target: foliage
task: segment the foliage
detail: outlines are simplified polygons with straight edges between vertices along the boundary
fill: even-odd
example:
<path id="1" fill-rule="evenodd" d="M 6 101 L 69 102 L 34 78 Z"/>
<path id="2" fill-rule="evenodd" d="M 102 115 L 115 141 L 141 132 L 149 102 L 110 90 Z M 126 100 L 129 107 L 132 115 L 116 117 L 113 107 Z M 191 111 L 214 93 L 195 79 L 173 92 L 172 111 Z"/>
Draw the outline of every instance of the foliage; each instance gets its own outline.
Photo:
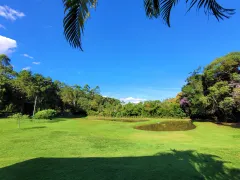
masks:
<path id="1" fill-rule="evenodd" d="M 64 116 L 84 116 L 89 115 L 93 116 L 114 117 L 177 117 L 181 118 L 186 117 L 186 115 L 181 108 L 179 104 L 180 98 L 180 94 L 175 98 L 170 99 L 163 101 L 148 101 L 136 104 L 130 103 L 126 104 L 117 99 L 107 97 L 103 97 L 100 93 L 100 88 L 97 86 L 92 88 L 87 84 L 82 87 L 78 85 L 70 86 L 59 81 L 54 81 L 49 77 L 45 77 L 40 74 L 34 74 L 30 71 L 21 71 L 18 73 L 12 70 L 8 71 L 3 71 L 6 73 L 0 75 L 0 112 L 8 114 L 9 113 L 14 113 L 18 112 L 32 116 L 34 104 L 36 99 L 36 111 L 39 111 L 47 109 L 53 109 Z M 5 66 L 0 68 L 4 69 L 9 68 Z"/>
<path id="2" fill-rule="evenodd" d="M 85 22 L 88 18 L 90 15 L 89 11 L 89 7 L 95 7 L 97 2 L 97 0 L 63 0 L 64 6 L 65 6 L 65 10 L 64 11 L 66 15 L 63 22 L 64 24 L 64 33 L 66 38 L 69 42 L 71 46 L 80 48 L 82 51 L 81 38 L 82 34 L 84 30 L 84 26 Z"/>
<path id="3" fill-rule="evenodd" d="M 11 66 L 10 63 L 11 60 L 10 59 L 7 55 L 3 54 L 0 54 L 0 66 L 3 67 Z"/>
<path id="4" fill-rule="evenodd" d="M 63 2 L 65 9 L 64 11 L 65 15 L 63 23 L 64 28 L 64 32 L 66 39 L 72 47 L 76 48 L 80 48 L 82 51 L 82 36 L 84 32 L 84 28 L 86 20 L 90 17 L 90 9 L 96 7 L 98 0 L 63 0 Z M 144 0 L 144 6 L 147 17 L 152 18 L 157 18 L 161 17 L 166 24 L 170 27 L 170 17 L 173 7 L 179 3 L 179 0 Z M 195 6 L 198 10 L 202 8 L 207 16 L 213 15 L 218 21 L 229 17 L 234 14 L 235 10 L 222 7 L 216 0 L 186 0 L 186 4 L 189 4 L 188 12 Z"/>
<path id="5" fill-rule="evenodd" d="M 57 112 L 55 110 L 51 109 L 47 109 L 47 110 L 38 111 L 34 116 L 35 119 L 49 119 L 52 120 L 55 116 L 56 118 Z"/>
<path id="6" fill-rule="evenodd" d="M 10 116 L 8 116 L 8 118 L 15 119 L 27 119 L 31 118 L 27 115 L 24 115 L 20 113 L 15 113 L 17 114 L 14 114 Z"/>
<path id="7" fill-rule="evenodd" d="M 46 109 L 53 109 L 61 114 L 70 114 L 76 116 L 83 116 L 90 115 L 94 116 L 113 117 L 162 117 L 183 118 L 187 116 L 200 119 L 214 119 L 218 121 L 239 121 L 240 111 L 240 60 L 240 53 L 236 52 L 217 59 L 203 69 L 199 68 L 191 73 L 190 77 L 187 78 L 187 84 L 182 88 L 182 92 L 174 98 L 161 101 L 147 101 L 136 104 L 130 103 L 126 104 L 116 99 L 102 96 L 99 87 L 92 88 L 87 84 L 82 87 L 78 85 L 70 86 L 59 81 L 54 81 L 49 77 L 45 77 L 40 74 L 34 74 L 29 71 L 21 71 L 18 73 L 13 70 L 10 65 L 0 67 L 2 73 L 0 75 L 0 113 L 14 113 L 19 112 L 25 114 L 32 115 L 35 98 L 37 101 L 36 111 L 40 111 Z"/>
<path id="8" fill-rule="evenodd" d="M 187 84 L 182 88 L 182 98 L 180 102 L 182 107 L 186 113 L 190 116 L 194 118 L 198 118 L 215 119 L 218 121 L 239 121 L 240 111 L 240 103 L 239 99 L 240 95 L 240 83 L 239 79 L 240 73 L 240 52 L 235 52 L 227 55 L 223 57 L 217 59 L 204 68 L 203 72 L 200 73 L 201 69 L 196 70 L 187 80 Z"/>

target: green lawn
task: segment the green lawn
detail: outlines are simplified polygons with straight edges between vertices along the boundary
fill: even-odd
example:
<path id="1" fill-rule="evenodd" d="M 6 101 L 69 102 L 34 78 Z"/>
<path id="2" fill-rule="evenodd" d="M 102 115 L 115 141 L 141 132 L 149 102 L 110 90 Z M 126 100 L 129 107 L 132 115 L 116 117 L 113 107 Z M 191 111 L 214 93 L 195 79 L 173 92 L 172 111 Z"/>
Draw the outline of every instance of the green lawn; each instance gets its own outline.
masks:
<path id="1" fill-rule="evenodd" d="M 159 132 L 138 130 L 133 128 L 135 126 L 165 120 L 151 120 L 147 122 L 119 122 L 88 119 L 60 119 L 50 122 L 44 121 L 36 122 L 24 121 L 21 125 L 21 129 L 17 129 L 17 124 L 15 120 L 0 120 L 0 180 L 25 180 L 29 179 L 38 180 L 56 179 L 57 180 L 73 179 L 96 180 L 107 179 L 111 180 L 116 179 L 184 179 L 217 179 L 224 180 L 233 179 L 240 180 L 240 129 L 208 123 L 195 123 L 196 129 L 188 131 L 183 131 Z"/>

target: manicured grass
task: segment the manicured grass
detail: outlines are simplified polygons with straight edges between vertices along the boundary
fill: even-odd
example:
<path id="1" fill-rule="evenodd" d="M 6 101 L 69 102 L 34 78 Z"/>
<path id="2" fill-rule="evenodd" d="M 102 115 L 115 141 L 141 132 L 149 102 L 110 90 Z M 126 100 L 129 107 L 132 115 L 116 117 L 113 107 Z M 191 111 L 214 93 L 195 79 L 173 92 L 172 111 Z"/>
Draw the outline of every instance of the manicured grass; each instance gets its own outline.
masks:
<path id="1" fill-rule="evenodd" d="M 240 179 L 240 129 L 203 122 L 195 123 L 196 129 L 185 131 L 158 132 L 150 131 L 146 131 L 134 129 L 135 126 L 154 123 L 167 120 L 151 120 L 144 122 L 129 123 L 125 122 L 102 121 L 84 118 L 82 119 L 57 119 L 54 121 L 32 121 L 24 120 L 21 124 L 21 129 L 17 129 L 17 121 L 8 119 L 0 120 L 0 180 L 21 180 L 32 179 L 36 180 L 57 179 L 85 179 L 99 180 L 102 179 L 171 179 L 236 179 Z"/>

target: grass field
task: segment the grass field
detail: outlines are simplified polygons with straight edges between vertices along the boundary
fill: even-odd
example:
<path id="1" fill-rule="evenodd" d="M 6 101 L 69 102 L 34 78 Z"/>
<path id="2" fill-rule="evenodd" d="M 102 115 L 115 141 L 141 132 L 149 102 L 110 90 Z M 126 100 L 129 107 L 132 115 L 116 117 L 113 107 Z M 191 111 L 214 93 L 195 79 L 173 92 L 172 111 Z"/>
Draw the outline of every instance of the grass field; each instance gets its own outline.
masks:
<path id="1" fill-rule="evenodd" d="M 17 129 L 17 121 L 8 119 L 0 120 L 0 180 L 26 180 L 30 179 L 39 180 L 55 179 L 59 180 L 72 179 L 90 179 L 95 180 L 107 179 L 111 180 L 116 179 L 202 179 L 217 179 L 224 180 L 233 179 L 240 180 L 240 129 L 224 126 L 220 126 L 212 123 L 196 122 L 196 130 L 184 131 L 159 132 L 138 130 L 133 128 L 138 125 L 147 124 L 166 120 L 152 120 L 144 122 L 122 122 L 106 121 L 83 118 L 81 119 L 59 119 L 50 122 L 46 121 L 35 121 L 31 122 L 26 120 L 21 123 L 21 129 Z"/>

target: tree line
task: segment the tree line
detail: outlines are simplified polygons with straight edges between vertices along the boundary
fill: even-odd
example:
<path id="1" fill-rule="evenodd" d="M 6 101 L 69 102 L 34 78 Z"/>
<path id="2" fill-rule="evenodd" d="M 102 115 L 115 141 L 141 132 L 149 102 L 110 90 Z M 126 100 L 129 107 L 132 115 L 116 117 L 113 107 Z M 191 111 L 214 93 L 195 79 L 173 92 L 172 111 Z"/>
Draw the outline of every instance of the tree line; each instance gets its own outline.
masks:
<path id="1" fill-rule="evenodd" d="M 68 115 L 79 115 L 83 116 L 90 115 L 97 116 L 120 117 L 185 117 L 186 115 L 181 108 L 179 103 L 180 99 L 175 98 L 162 101 L 147 101 L 137 104 L 129 103 L 127 104 L 117 99 L 108 97 L 103 97 L 100 93 L 100 89 L 98 86 L 91 88 L 88 84 L 82 87 L 78 85 L 71 86 L 59 81 L 54 81 L 49 77 L 44 77 L 43 75 L 24 70 L 19 72 L 14 71 L 10 63 L 10 59 L 5 55 L 0 55 L 0 115 L 5 116 L 10 114 L 19 113 L 33 115 L 35 110 L 36 112 L 42 110 L 49 109 L 53 109 L 57 111 L 59 115 L 67 116 Z"/>
<path id="2" fill-rule="evenodd" d="M 100 93 L 100 89 L 98 86 L 91 88 L 88 84 L 82 87 L 78 85 L 71 86 L 59 81 L 54 81 L 49 77 L 45 77 L 40 74 L 35 74 L 30 71 L 25 70 L 18 72 L 14 71 L 10 63 L 10 59 L 5 55 L 0 55 L 0 114 L 19 113 L 33 115 L 35 103 L 36 105 L 35 111 L 49 109 L 53 109 L 62 115 L 83 115 L 115 117 L 169 117 L 176 118 L 191 117 L 192 119 L 211 120 L 229 122 L 240 122 L 240 52 L 235 52 L 216 59 L 204 68 L 199 68 L 193 71 L 186 81 L 186 83 L 183 87 L 181 92 L 174 98 L 163 100 L 147 101 L 136 104 L 130 103 L 124 103 L 117 99 L 108 97 L 103 97 Z"/>
<path id="3" fill-rule="evenodd" d="M 192 73 L 190 77 L 188 77 L 186 81 L 187 83 L 182 89 L 182 93 L 180 102 L 181 106 L 186 114 L 193 118 L 198 119 L 209 119 L 217 121 L 232 121 L 236 121 L 240 122 L 240 52 L 234 52 L 222 57 L 218 58 L 212 62 L 203 69 L 199 68 Z"/>

